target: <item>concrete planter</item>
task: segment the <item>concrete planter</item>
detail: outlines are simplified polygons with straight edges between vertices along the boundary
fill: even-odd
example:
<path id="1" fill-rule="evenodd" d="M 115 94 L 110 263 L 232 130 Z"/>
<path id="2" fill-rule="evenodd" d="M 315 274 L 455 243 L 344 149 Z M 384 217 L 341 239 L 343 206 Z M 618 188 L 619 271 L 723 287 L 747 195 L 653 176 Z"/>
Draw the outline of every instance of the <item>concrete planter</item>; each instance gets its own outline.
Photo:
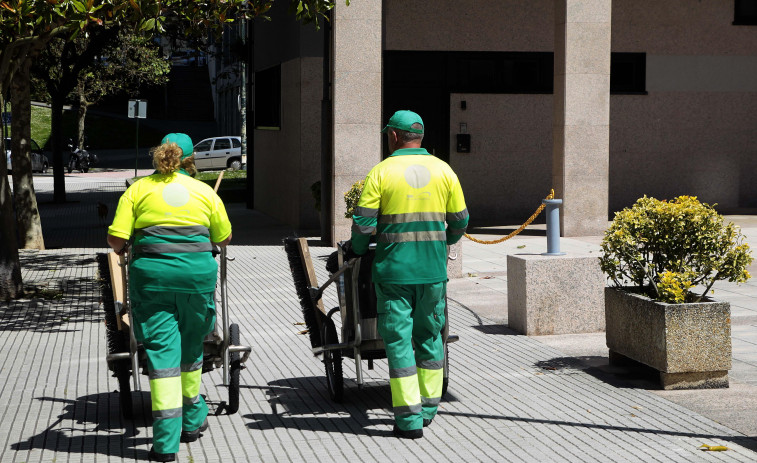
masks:
<path id="1" fill-rule="evenodd" d="M 728 371 L 731 367 L 731 344 L 730 305 L 726 302 L 705 301 L 698 303 L 670 304 L 658 302 L 644 296 L 608 286 L 605 291 L 606 340 L 610 353 L 610 362 L 616 364 L 629 359 L 659 370 L 662 389 L 728 388 Z"/>

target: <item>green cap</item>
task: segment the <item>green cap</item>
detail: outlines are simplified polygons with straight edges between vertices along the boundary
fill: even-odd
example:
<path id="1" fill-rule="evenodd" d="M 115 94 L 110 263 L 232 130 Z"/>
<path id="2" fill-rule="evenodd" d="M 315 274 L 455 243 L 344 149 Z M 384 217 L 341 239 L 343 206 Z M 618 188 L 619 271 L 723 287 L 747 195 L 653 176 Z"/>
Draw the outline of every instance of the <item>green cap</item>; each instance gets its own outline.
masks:
<path id="1" fill-rule="evenodd" d="M 386 126 L 382 131 L 382 133 L 386 133 L 389 128 L 393 128 L 409 132 L 423 134 L 424 132 L 424 125 L 420 116 L 414 112 L 407 110 L 398 110 L 390 119 Z M 414 123 L 417 123 L 421 125 L 421 129 L 411 128 Z"/>
<path id="2" fill-rule="evenodd" d="M 182 151 L 182 155 L 181 158 L 182 160 L 192 155 L 194 147 L 191 138 L 187 134 L 181 133 L 171 133 L 162 138 L 161 144 L 170 143 L 176 143 Z"/>

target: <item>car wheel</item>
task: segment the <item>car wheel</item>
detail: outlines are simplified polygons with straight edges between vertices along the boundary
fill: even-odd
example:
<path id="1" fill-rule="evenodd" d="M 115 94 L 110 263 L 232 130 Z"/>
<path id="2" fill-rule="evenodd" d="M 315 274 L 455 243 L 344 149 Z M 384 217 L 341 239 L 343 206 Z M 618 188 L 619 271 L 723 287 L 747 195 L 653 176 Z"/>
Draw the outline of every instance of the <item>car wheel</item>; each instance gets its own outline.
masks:
<path id="1" fill-rule="evenodd" d="M 240 159 L 231 159 L 228 163 L 228 168 L 231 170 L 240 170 L 242 166 L 241 161 Z"/>
<path id="2" fill-rule="evenodd" d="M 45 174 L 47 173 L 49 169 L 49 165 L 48 162 L 44 162 L 42 168 L 42 173 Z"/>

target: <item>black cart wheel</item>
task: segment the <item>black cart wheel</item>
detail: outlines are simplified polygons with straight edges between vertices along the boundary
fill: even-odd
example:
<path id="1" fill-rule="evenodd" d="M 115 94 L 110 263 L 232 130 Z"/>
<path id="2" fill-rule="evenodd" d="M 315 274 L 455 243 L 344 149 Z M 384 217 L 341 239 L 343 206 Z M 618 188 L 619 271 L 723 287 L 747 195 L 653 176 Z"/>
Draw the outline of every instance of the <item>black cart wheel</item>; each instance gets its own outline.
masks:
<path id="1" fill-rule="evenodd" d="M 227 415 L 235 414 L 239 408 L 239 378 L 241 369 L 240 352 L 231 352 L 229 355 L 230 368 L 229 369 L 229 397 L 227 409 Z M 240 345 L 240 338 L 239 327 L 236 323 L 229 325 L 229 341 L 230 345 Z"/>
<path id="2" fill-rule="evenodd" d="M 444 371 L 443 375 L 442 392 L 441 391 L 442 398 L 446 393 L 448 388 L 449 380 L 449 368 L 448 347 L 445 342 L 444 351 Z"/>
<path id="3" fill-rule="evenodd" d="M 329 351 L 324 351 L 324 361 L 327 385 L 330 397 L 333 401 L 338 403 L 342 402 L 344 385 L 343 381 L 342 360 L 341 350 L 331 350 Z M 336 344 L 339 342 L 334 322 L 331 318 L 324 317 L 322 327 L 321 339 L 324 345 L 331 344 Z"/>
<path id="4" fill-rule="evenodd" d="M 119 403 L 123 417 L 127 419 L 132 419 L 134 416 L 134 411 L 130 384 L 131 372 L 128 361 L 120 361 L 114 365 L 115 375 L 118 381 L 119 387 Z"/>
<path id="5" fill-rule="evenodd" d="M 75 160 L 72 158 L 70 158 L 67 168 L 67 172 L 71 174 L 74 169 L 75 165 Z"/>

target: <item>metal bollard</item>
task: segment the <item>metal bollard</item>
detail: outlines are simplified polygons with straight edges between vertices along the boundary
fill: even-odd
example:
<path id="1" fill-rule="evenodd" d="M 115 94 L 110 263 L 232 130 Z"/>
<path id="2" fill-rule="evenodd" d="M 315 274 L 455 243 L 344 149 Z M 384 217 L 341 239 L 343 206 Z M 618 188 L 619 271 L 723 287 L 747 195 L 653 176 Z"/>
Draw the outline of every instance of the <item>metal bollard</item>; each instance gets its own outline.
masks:
<path id="1" fill-rule="evenodd" d="M 542 254 L 549 256 L 565 255 L 565 253 L 560 251 L 560 231 L 559 208 L 562 203 L 562 199 L 546 199 L 542 201 L 546 206 L 546 223 L 547 245 L 547 252 Z"/>

